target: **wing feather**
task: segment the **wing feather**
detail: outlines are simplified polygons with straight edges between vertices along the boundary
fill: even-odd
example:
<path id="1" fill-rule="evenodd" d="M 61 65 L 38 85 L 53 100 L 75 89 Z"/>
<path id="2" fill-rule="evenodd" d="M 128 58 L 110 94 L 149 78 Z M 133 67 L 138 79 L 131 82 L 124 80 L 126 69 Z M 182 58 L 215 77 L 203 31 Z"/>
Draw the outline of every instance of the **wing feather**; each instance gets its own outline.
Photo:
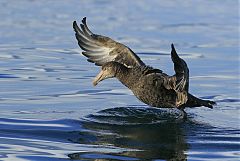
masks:
<path id="1" fill-rule="evenodd" d="M 175 49 L 173 44 L 170 46 L 172 47 L 171 56 L 172 60 L 174 64 L 174 69 L 176 74 L 175 75 L 176 79 L 175 77 L 176 82 L 175 89 L 176 90 L 180 92 L 184 91 L 188 91 L 189 87 L 189 70 L 187 65 L 185 61 L 179 57 Z"/>
<path id="2" fill-rule="evenodd" d="M 95 34 L 91 32 L 86 23 L 86 18 L 83 18 L 82 23 L 81 25 L 80 23 L 80 29 L 79 27 L 76 22 L 76 21 L 73 22 L 73 26 L 75 33 L 76 38 L 80 47 L 83 51 L 82 54 L 87 57 L 89 62 L 93 62 L 97 65 L 101 66 L 106 63 L 111 61 L 115 61 L 123 64 L 127 66 L 140 66 L 145 65 L 141 60 L 131 49 L 124 45 L 111 39 L 111 38 Z"/>

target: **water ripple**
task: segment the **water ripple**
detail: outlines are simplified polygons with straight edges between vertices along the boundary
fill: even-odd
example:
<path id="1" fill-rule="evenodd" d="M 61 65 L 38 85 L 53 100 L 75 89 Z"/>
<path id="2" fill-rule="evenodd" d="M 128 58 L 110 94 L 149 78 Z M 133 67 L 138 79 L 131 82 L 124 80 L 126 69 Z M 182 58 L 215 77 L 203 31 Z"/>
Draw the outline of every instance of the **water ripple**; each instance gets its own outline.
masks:
<path id="1" fill-rule="evenodd" d="M 90 122 L 93 122 L 101 124 L 118 125 L 139 125 L 139 126 L 147 124 L 158 124 L 162 122 L 169 122 L 180 121 L 177 119 L 181 118 L 181 114 L 176 110 L 166 110 L 153 108 L 149 108 L 125 107 L 115 107 L 117 108 L 112 108 L 103 110 L 98 112 L 95 114 L 91 114 L 86 117 L 85 120 L 90 120 Z"/>

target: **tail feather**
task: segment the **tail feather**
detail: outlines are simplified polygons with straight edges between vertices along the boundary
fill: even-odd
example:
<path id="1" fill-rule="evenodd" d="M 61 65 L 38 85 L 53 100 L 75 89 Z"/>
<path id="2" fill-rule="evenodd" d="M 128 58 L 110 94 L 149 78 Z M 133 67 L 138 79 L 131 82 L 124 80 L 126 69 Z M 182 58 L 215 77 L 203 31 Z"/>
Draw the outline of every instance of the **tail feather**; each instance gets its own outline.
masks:
<path id="1" fill-rule="evenodd" d="M 216 104 L 216 102 L 208 100 L 204 100 L 196 97 L 190 94 L 188 94 L 188 100 L 184 106 L 187 107 L 197 107 L 204 106 L 212 109 L 214 107 L 212 106 Z"/>

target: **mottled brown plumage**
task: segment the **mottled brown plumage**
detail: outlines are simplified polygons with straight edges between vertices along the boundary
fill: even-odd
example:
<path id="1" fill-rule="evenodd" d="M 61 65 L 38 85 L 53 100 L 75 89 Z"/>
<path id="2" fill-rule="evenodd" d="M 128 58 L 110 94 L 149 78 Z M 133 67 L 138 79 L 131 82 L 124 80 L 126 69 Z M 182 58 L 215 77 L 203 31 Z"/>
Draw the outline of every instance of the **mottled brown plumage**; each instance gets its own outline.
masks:
<path id="1" fill-rule="evenodd" d="M 102 69 L 98 75 L 94 78 L 93 84 L 96 85 L 101 81 L 105 79 L 115 77 L 123 84 L 131 90 L 138 99 L 147 104 L 154 107 L 167 108 L 177 108 L 182 110 L 186 107 L 190 107 L 205 106 L 211 108 L 214 103 L 213 101 L 203 100 L 196 97 L 188 93 L 189 85 L 189 70 L 185 61 L 179 57 L 175 49 L 173 44 L 171 45 L 172 49 L 171 53 L 171 57 L 174 64 L 175 75 L 171 76 L 164 73 L 160 70 L 145 65 L 141 60 L 130 48 L 107 37 L 99 35 L 93 34 L 89 29 L 86 23 L 86 18 L 83 18 L 80 30 L 75 20 L 73 23 L 73 27 L 75 31 L 75 35 L 78 41 L 79 45 L 83 51 L 82 54 L 88 58 L 88 61 L 95 63 L 97 65 L 102 66 Z"/>

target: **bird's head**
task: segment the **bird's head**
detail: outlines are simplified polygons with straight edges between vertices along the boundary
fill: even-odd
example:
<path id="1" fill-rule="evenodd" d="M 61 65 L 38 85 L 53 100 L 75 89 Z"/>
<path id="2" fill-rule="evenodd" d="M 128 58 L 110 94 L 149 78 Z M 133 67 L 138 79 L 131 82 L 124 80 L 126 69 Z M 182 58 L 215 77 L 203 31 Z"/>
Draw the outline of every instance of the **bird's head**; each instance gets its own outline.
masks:
<path id="1" fill-rule="evenodd" d="M 109 62 L 103 65 L 101 70 L 99 74 L 95 77 L 93 81 L 93 85 L 95 86 L 101 81 L 105 79 L 112 78 L 116 76 L 117 72 L 118 72 L 121 65 L 120 63 L 114 62 Z"/>

